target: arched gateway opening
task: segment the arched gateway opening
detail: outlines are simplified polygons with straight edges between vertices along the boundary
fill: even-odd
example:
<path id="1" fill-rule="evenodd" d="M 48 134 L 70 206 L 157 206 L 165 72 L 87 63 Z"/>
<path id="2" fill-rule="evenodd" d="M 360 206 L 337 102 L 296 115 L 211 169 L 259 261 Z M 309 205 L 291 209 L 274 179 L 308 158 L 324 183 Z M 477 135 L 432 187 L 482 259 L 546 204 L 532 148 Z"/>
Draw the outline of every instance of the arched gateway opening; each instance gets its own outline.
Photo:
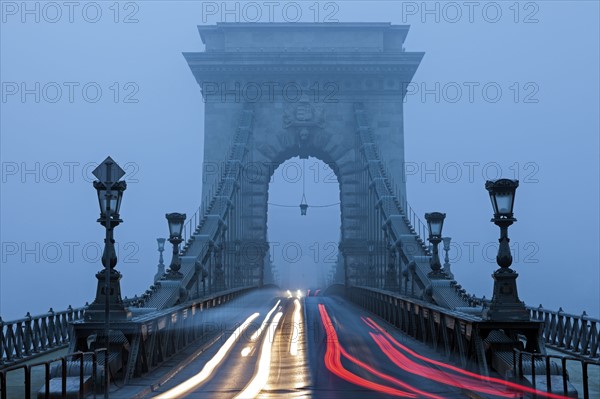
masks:
<path id="1" fill-rule="evenodd" d="M 316 158 L 301 159 L 295 156 L 278 166 L 271 177 L 268 195 L 268 233 L 269 251 L 274 283 L 284 289 L 295 290 L 300 289 L 313 296 L 318 289 L 322 290 L 334 282 L 340 236 L 340 226 L 341 220 L 339 183 L 334 172 L 328 165 Z M 307 205 L 303 213 L 300 204 Z M 270 282 L 266 277 L 265 282 Z"/>

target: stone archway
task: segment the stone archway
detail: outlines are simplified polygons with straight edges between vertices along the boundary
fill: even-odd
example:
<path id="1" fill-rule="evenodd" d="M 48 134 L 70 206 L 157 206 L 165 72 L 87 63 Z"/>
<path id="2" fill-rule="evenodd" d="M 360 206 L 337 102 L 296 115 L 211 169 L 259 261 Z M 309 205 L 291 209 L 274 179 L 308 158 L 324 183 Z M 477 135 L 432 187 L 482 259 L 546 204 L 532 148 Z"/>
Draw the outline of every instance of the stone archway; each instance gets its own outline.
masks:
<path id="1" fill-rule="evenodd" d="M 364 208 L 365 182 L 361 180 L 365 165 L 360 162 L 361 150 L 357 135 L 364 126 L 354 107 L 360 103 L 368 117 L 374 142 L 401 194 L 405 196 L 404 161 L 403 102 L 406 91 L 424 53 L 405 52 L 403 45 L 409 26 L 384 23 L 288 24 L 243 24 L 223 23 L 212 26 L 200 26 L 199 31 L 206 48 L 204 53 L 183 53 L 201 89 L 205 104 L 203 197 L 218 178 L 217 170 L 227 156 L 240 116 L 248 106 L 252 108 L 253 120 L 250 139 L 246 149 L 248 162 L 244 167 L 253 172 L 243 191 L 242 214 L 248 222 L 243 233 L 244 240 L 267 243 L 267 204 L 269 180 L 276 167 L 288 158 L 314 156 L 328 164 L 336 173 L 340 186 L 342 242 L 360 242 L 364 237 L 364 221 L 370 211 Z M 346 263 L 360 264 L 364 257 L 351 255 L 347 250 Z"/>

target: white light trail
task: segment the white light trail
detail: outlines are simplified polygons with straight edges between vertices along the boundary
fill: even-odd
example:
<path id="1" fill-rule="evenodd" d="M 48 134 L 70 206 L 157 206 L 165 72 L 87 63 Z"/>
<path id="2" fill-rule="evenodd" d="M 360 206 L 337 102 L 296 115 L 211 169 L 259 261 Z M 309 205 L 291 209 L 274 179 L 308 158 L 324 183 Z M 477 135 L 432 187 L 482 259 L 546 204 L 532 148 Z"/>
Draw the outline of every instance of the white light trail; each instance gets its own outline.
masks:
<path id="1" fill-rule="evenodd" d="M 291 356 L 297 356 L 298 352 L 298 342 L 300 338 L 300 329 L 301 315 L 300 313 L 301 309 L 301 305 L 299 299 L 294 299 L 294 303 L 295 309 L 294 307 L 293 322 L 293 330 L 291 335 L 290 352 Z M 293 336 L 295 335 L 296 327 L 298 330 L 298 337 Z"/>
<path id="2" fill-rule="evenodd" d="M 241 355 L 244 357 L 248 356 L 250 353 L 252 349 L 252 347 L 248 346 L 249 347 L 245 347 L 241 352 Z"/>
<path id="3" fill-rule="evenodd" d="M 268 312 L 259 329 L 256 331 L 254 333 L 251 337 L 251 341 L 255 341 L 259 338 L 267 324 L 270 317 L 275 311 L 279 305 L 281 301 L 279 300 L 278 300 L 274 307 Z"/>
<path id="4" fill-rule="evenodd" d="M 256 373 L 250 383 L 246 386 L 244 390 L 237 395 L 234 399 L 244 399 L 255 398 L 261 391 L 267 383 L 270 372 L 271 356 L 274 339 L 275 331 L 283 314 L 282 312 L 278 312 L 274 317 L 270 327 L 273 333 L 268 335 L 274 338 L 271 339 L 265 338 L 262 345 Z"/>
<path id="5" fill-rule="evenodd" d="M 195 388 L 211 376 L 212 373 L 215 369 L 222 361 L 235 343 L 237 339 L 250 324 L 255 319 L 259 316 L 259 313 L 255 313 L 248 317 L 242 325 L 238 327 L 222 346 L 216 354 L 208 361 L 200 372 L 177 386 L 161 394 L 154 397 L 154 399 L 166 399 L 179 398 Z"/>

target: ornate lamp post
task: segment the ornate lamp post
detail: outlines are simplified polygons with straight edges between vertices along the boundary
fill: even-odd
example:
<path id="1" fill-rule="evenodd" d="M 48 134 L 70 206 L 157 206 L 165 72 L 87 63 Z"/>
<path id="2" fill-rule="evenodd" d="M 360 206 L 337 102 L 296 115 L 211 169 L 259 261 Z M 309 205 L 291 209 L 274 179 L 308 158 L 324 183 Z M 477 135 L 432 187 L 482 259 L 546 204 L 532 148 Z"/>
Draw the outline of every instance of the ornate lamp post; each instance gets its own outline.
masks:
<path id="1" fill-rule="evenodd" d="M 173 280 L 181 278 L 182 274 L 179 272 L 181 265 L 179 255 L 179 245 L 182 241 L 182 232 L 184 223 L 186 218 L 186 214 L 176 213 L 170 213 L 165 215 L 168 222 L 170 235 L 169 237 L 169 241 L 173 246 L 173 254 L 171 263 L 167 275 L 167 279 Z"/>
<path id="2" fill-rule="evenodd" d="M 442 239 L 443 245 L 443 249 L 445 253 L 444 263 L 443 267 L 443 271 L 447 274 L 449 278 L 454 278 L 454 276 L 450 269 L 451 267 L 449 260 L 449 258 L 448 253 L 450 249 L 451 237 L 443 237 Z"/>
<path id="3" fill-rule="evenodd" d="M 445 217 L 445 213 L 435 212 L 430 213 L 426 213 L 425 218 L 427 222 L 429 233 L 428 241 L 433 245 L 432 255 L 430 259 L 430 266 L 432 271 L 428 273 L 428 277 L 432 279 L 441 279 L 448 278 L 448 276 L 441 268 L 441 263 L 439 257 L 438 246 L 442 239 L 441 237 L 442 233 L 443 224 Z"/>
<path id="4" fill-rule="evenodd" d="M 128 315 L 122 301 L 119 281 L 122 277 L 121 273 L 115 270 L 117 259 L 114 244 L 113 231 L 122 221 L 119 214 L 123 193 L 127 186 L 125 181 L 118 181 L 126 173 L 108 156 L 105 161 L 95 169 L 93 173 L 98 179 L 92 183 L 97 192 L 100 211 L 99 223 L 105 227 L 105 245 L 102 257 L 102 263 L 105 269 L 95 274 L 98 281 L 96 296 L 93 302 L 86 311 L 85 320 L 109 323 L 109 320 L 126 320 Z"/>
<path id="5" fill-rule="evenodd" d="M 165 271 L 163 255 L 166 238 L 157 238 L 158 250 L 160 254 L 159 256 L 159 260 L 158 269 L 156 274 L 154 277 L 154 282 L 156 283 L 163 276 Z"/>
<path id="6" fill-rule="evenodd" d="M 524 303 L 519 300 L 517 292 L 516 279 L 518 275 L 514 270 L 510 269 L 512 262 L 512 257 L 509 246 L 508 229 L 516 220 L 513 216 L 513 212 L 515 193 L 519 184 L 518 180 L 501 179 L 485 182 L 485 188 L 489 193 L 495 216 L 490 220 L 500 227 L 499 249 L 496 260 L 499 267 L 492 275 L 494 282 L 493 298 L 489 306 L 485 307 L 483 313 L 483 318 L 496 321 L 529 321 L 529 314 L 526 309 Z"/>
<path id="7" fill-rule="evenodd" d="M 93 302 L 85 312 L 85 320 L 92 322 L 104 322 L 104 341 L 106 349 L 104 359 L 104 397 L 108 399 L 109 377 L 108 366 L 110 339 L 110 323 L 116 321 L 126 321 L 129 315 L 122 301 L 120 287 L 121 273 L 115 270 L 117 259 L 114 244 L 113 231 L 122 221 L 120 217 L 120 208 L 123 194 L 127 186 L 125 181 L 119 181 L 125 174 L 124 170 L 109 156 L 93 171 L 93 175 L 99 180 L 94 181 L 93 185 L 97 192 L 100 211 L 100 218 L 96 221 L 105 227 L 105 245 L 102 257 L 102 263 L 105 269 L 95 274 L 98 281 L 96 296 Z"/>

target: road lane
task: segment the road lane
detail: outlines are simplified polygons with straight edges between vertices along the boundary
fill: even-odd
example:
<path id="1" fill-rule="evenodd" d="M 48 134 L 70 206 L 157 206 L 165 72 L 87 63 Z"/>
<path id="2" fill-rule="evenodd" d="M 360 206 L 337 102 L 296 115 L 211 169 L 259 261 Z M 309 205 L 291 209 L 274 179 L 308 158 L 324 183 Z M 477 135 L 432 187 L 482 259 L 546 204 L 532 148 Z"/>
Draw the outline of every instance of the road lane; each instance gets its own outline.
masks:
<path id="1" fill-rule="evenodd" d="M 306 353 L 305 328 L 304 314 L 302 310 L 302 300 L 296 297 L 288 299 L 284 314 L 278 330 L 274 337 L 271 365 L 271 371 L 266 385 L 257 397 L 262 399 L 279 398 L 286 398 L 297 399 L 314 397 L 311 393 L 311 382 Z"/>
<path id="2" fill-rule="evenodd" d="M 493 376 L 483 376 L 458 367 L 430 348 L 400 332 L 382 320 L 338 297 L 305 298 L 307 317 L 313 324 L 309 331 L 309 341 L 310 363 L 314 381 L 314 397 L 341 398 L 363 398 L 398 397 L 439 399 L 444 398 L 515 398 L 536 393 L 537 397 L 558 399 L 563 396 L 539 391 Z"/>
<path id="3" fill-rule="evenodd" d="M 306 316 L 309 321 L 307 326 L 308 332 L 307 338 L 309 350 L 309 359 L 313 380 L 313 397 L 340 398 L 363 398 L 419 397 L 405 389 L 393 385 L 380 376 L 396 376 L 398 370 L 376 346 L 369 335 L 369 330 L 359 317 L 368 315 L 363 310 L 337 297 L 306 297 L 305 302 L 305 308 Z M 356 364 L 339 353 L 338 359 L 331 359 L 331 364 L 327 365 L 328 347 L 337 344 L 361 364 Z M 323 322 L 319 308 L 320 304 L 325 305 L 333 328 L 337 334 L 336 338 L 329 335 Z M 408 379 L 405 383 L 412 384 L 416 383 L 413 376 L 402 376 Z M 372 370 L 376 370 L 380 375 L 373 374 Z"/>
<path id="4" fill-rule="evenodd" d="M 311 398 L 310 385 L 310 374 L 307 366 L 304 334 L 302 304 L 298 293 L 277 292 L 273 291 L 253 306 L 246 306 L 237 312 L 228 311 L 230 317 L 220 322 L 226 322 L 228 331 L 223 339 L 219 340 L 188 366 L 179 372 L 175 378 L 162 386 L 151 397 L 158 399 L 177 398 L 206 399 L 237 398 L 241 399 L 260 398 Z"/>

